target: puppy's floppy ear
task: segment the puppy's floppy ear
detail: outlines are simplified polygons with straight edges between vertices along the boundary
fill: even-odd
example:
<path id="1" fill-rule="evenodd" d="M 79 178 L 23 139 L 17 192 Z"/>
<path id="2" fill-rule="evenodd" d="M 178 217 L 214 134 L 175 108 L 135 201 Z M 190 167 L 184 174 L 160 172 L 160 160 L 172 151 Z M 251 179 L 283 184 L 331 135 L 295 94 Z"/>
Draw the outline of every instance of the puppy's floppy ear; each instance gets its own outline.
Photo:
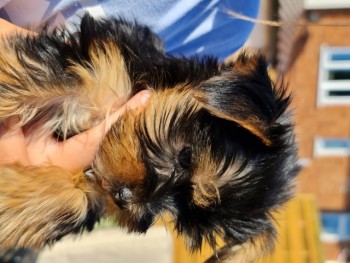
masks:
<path id="1" fill-rule="evenodd" d="M 269 128 L 273 125 L 289 105 L 290 97 L 285 95 L 285 88 L 281 87 L 279 89 L 275 89 L 274 85 L 269 77 L 267 70 L 267 64 L 265 59 L 261 54 L 249 55 L 242 53 L 232 65 L 222 67 L 220 76 L 216 76 L 202 83 L 198 89 L 199 92 L 195 95 L 196 97 L 210 113 L 217 117 L 235 122 L 253 134 L 261 139 L 264 144 L 268 145 L 272 144 Z"/>

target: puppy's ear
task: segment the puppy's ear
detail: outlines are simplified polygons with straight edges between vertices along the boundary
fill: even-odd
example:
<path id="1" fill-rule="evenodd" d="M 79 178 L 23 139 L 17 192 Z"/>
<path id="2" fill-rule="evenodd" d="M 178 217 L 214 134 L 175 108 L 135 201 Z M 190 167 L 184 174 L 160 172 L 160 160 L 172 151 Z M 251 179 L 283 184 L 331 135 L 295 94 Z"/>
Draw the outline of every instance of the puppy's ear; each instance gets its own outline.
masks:
<path id="1" fill-rule="evenodd" d="M 222 67 L 221 74 L 206 81 L 201 84 L 195 96 L 211 114 L 220 118 L 235 122 L 253 134 L 261 139 L 264 144 L 268 145 L 272 145 L 270 128 L 277 120 L 286 109 L 289 104 L 290 96 L 286 96 L 285 88 L 281 87 L 277 90 L 269 77 L 267 70 L 267 64 L 265 59 L 261 54 L 257 54 L 249 56 L 243 52 L 232 65 Z"/>

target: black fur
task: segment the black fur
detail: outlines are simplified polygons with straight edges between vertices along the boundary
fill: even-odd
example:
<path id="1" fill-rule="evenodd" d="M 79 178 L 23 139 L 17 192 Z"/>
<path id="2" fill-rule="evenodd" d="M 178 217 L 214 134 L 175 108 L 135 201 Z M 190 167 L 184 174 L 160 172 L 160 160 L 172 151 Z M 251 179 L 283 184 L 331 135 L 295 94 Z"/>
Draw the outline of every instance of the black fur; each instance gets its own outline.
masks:
<path id="1" fill-rule="evenodd" d="M 111 42 L 119 48 L 124 59 L 133 88 L 132 95 L 143 89 L 149 88 L 157 90 L 179 89 L 179 96 L 185 96 L 181 104 L 174 104 L 171 109 L 151 112 L 154 122 L 146 121 L 148 117 L 141 114 L 134 129 L 139 146 L 136 158 L 147 169 L 140 185 L 135 186 L 125 182 L 111 183 L 112 188 L 110 193 L 121 210 L 121 225 L 127 227 L 130 231 L 145 232 L 162 213 L 169 212 L 174 220 L 176 231 L 186 236 L 191 250 L 199 250 L 204 240 L 215 248 L 217 235 L 230 246 L 244 243 L 266 234 L 272 244 L 276 235 L 271 214 L 293 195 L 293 181 L 298 171 L 297 152 L 290 113 L 287 109 L 291 99 L 285 88 L 275 85 L 270 79 L 267 72 L 267 64 L 263 56 L 259 54 L 252 56 L 243 53 L 233 64 L 223 64 L 213 57 L 199 58 L 176 58 L 164 52 L 161 40 L 145 27 L 118 19 L 95 20 L 87 14 L 82 20 L 79 31 L 73 34 L 60 29 L 52 33 L 43 30 L 37 37 L 15 38 L 12 43 L 23 66 L 28 69 L 31 78 L 44 89 L 53 85 L 62 84 L 73 88 L 82 81 L 69 67 L 72 61 L 89 68 L 91 45 L 96 45 L 103 50 L 103 43 Z M 204 163 L 200 158 L 203 154 L 207 155 L 212 167 L 218 168 L 210 174 L 214 181 L 216 194 L 203 205 L 198 205 L 194 199 L 196 188 L 196 178 L 203 175 L 196 173 Z M 123 129 L 128 117 L 124 115 L 107 135 L 98 155 L 102 163 L 112 158 L 103 152 L 104 145 L 115 141 L 115 147 L 120 147 L 117 142 L 124 136 Z M 91 231 L 94 222 L 99 220 L 103 203 L 91 205 L 90 214 L 85 221 L 75 229 L 68 230 L 77 233 L 86 228 Z M 24 56 L 30 57 L 35 61 L 46 66 L 44 70 L 39 70 L 26 63 Z M 105 176 L 96 168 L 97 176 Z M 170 128 L 164 130 L 164 123 L 168 123 Z M 182 95 L 189 90 L 191 96 Z M 130 206 L 136 206 L 137 214 Z M 129 149 L 117 148 L 121 151 Z"/>

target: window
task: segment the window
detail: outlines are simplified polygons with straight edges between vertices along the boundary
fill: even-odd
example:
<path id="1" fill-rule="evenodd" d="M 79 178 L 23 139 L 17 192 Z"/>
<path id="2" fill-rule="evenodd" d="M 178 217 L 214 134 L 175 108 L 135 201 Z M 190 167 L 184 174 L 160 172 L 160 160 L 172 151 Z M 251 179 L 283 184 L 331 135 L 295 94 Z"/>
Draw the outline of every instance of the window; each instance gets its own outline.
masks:
<path id="1" fill-rule="evenodd" d="M 350 47 L 321 47 L 320 56 L 319 70 L 318 91 L 318 95 L 317 102 L 318 106 L 335 105 L 350 105 Z"/>
<path id="2" fill-rule="evenodd" d="M 306 10 L 319 9 L 337 9 L 350 8 L 350 4 L 349 0 L 304 0 L 304 7 Z"/>
<path id="3" fill-rule="evenodd" d="M 350 156 L 350 139 L 344 138 L 346 139 L 332 138 L 316 138 L 314 144 L 314 155 L 317 156 Z"/>
<path id="4" fill-rule="evenodd" d="M 344 241 L 350 241 L 350 213 L 338 213 L 326 212 L 322 212 L 321 215 L 322 229 L 322 233 L 321 237 L 323 241 L 331 241 L 335 242 Z"/>

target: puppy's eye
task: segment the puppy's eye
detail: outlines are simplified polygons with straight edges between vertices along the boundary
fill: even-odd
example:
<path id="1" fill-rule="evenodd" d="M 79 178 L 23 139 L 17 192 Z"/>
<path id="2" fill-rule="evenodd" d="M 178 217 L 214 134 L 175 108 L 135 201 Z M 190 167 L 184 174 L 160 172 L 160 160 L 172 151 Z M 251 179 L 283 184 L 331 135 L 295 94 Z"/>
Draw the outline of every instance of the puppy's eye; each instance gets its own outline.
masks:
<path id="1" fill-rule="evenodd" d="M 192 149 L 189 147 L 184 147 L 180 152 L 178 156 L 178 161 L 181 167 L 185 169 L 189 169 L 191 167 L 192 161 Z"/>

